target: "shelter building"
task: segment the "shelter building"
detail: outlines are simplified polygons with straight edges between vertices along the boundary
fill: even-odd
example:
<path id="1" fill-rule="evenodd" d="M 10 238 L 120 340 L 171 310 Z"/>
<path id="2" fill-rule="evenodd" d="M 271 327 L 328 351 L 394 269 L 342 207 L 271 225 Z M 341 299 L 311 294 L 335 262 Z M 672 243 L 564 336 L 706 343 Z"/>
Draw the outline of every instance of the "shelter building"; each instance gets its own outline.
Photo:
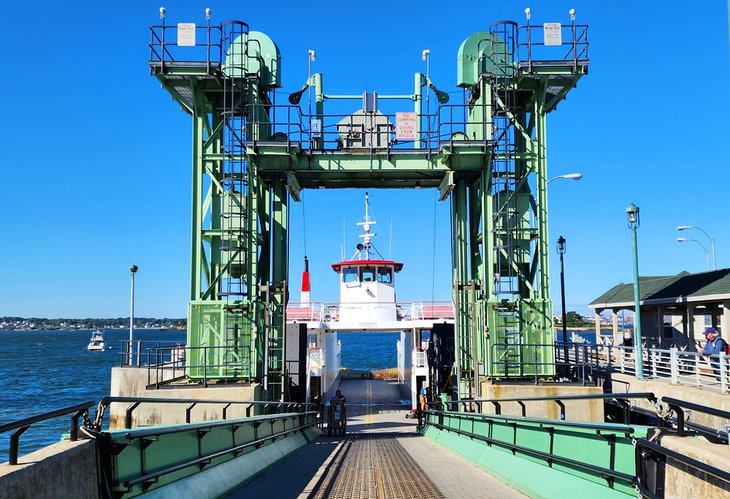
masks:
<path id="1" fill-rule="evenodd" d="M 692 351 L 697 349 L 698 341 L 704 339 L 703 332 L 705 327 L 714 326 L 726 340 L 730 337 L 730 268 L 692 274 L 685 271 L 673 276 L 644 276 L 639 278 L 642 338 L 647 346 L 668 347 L 674 346 Z M 633 312 L 635 308 L 633 283 L 619 283 L 592 301 L 589 305 L 595 312 L 597 338 L 600 338 L 600 313 L 610 310 L 612 314 L 612 338 L 608 340 L 615 345 L 633 344 L 633 328 L 622 327 L 621 312 L 625 310 Z"/>

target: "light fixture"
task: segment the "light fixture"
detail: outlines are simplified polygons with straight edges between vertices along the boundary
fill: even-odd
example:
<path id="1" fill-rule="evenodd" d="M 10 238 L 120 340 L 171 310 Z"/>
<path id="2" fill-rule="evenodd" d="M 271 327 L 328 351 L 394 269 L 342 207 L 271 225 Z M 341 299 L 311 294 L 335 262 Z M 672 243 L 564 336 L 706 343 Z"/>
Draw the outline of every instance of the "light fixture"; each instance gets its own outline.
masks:
<path id="1" fill-rule="evenodd" d="M 629 203 L 631 204 L 626 208 L 626 210 L 629 228 L 638 227 L 640 223 L 639 214 L 640 209 L 633 203 Z"/>
<path id="2" fill-rule="evenodd" d="M 210 8 L 206 8 L 205 11 L 206 20 L 210 20 L 212 11 Z"/>
<path id="3" fill-rule="evenodd" d="M 165 18 L 166 10 L 164 7 L 160 7 L 159 10 L 160 19 L 164 19 Z"/>
<path id="4" fill-rule="evenodd" d="M 424 49 L 422 52 L 422 61 L 426 61 L 427 59 L 430 55 L 430 49 Z"/>
<path id="5" fill-rule="evenodd" d="M 569 14 L 572 22 L 573 21 L 575 20 L 575 15 L 576 13 L 575 9 L 571 8 L 569 11 Z"/>
<path id="6" fill-rule="evenodd" d="M 310 62 L 314 62 L 316 53 L 314 50 L 310 49 L 308 51 L 309 60 Z"/>
<path id="7" fill-rule="evenodd" d="M 574 180 L 578 181 L 582 179 L 583 176 L 582 173 L 571 173 L 569 174 L 559 175 L 548 180 L 547 184 L 559 179 L 567 179 Z"/>
<path id="8" fill-rule="evenodd" d="M 526 16 L 526 20 L 529 21 L 531 16 L 531 10 L 529 7 L 524 10 Z"/>
<path id="9" fill-rule="evenodd" d="M 566 250 L 566 239 L 562 236 L 561 235 L 557 241 L 557 250 L 560 255 L 564 254 Z"/>

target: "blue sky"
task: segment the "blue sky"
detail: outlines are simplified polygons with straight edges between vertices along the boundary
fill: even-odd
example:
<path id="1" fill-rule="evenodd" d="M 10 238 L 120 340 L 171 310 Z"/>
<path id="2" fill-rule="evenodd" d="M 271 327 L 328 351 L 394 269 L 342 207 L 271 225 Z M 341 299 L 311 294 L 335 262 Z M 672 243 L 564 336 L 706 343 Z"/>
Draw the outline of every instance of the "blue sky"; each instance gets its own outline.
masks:
<path id="1" fill-rule="evenodd" d="M 318 51 L 313 70 L 324 74 L 326 92 L 356 94 L 366 90 L 400 94 L 412 92 L 413 73 L 425 70 L 420 51 L 431 49 L 431 78 L 442 90 L 456 91 L 456 53 L 462 40 L 500 19 L 524 20 L 524 7 L 532 7 L 532 23 L 568 22 L 568 9 L 576 8 L 578 22 L 590 24 L 590 73 L 548 119 L 549 176 L 579 171 L 585 175 L 581 182 L 560 181 L 550 184 L 550 240 L 562 235 L 568 240 L 566 283 L 568 308 L 579 310 L 613 284 L 632 280 L 630 232 L 625 224 L 625 208 L 632 201 L 641 207 L 640 264 L 642 276 L 705 271 L 705 254 L 698 245 L 674 241 L 680 235 L 706 242 L 702 233 L 677 233 L 677 224 L 700 225 L 716 238 L 718 267 L 730 267 L 730 238 L 725 223 L 730 172 L 724 149 L 728 141 L 728 19 L 726 2 L 512 2 L 485 2 L 450 8 L 441 2 L 296 2 L 260 3 L 179 1 L 167 3 L 167 22 L 204 22 L 204 7 L 213 8 L 213 22 L 236 18 L 269 35 L 282 50 L 283 95 L 300 88 L 307 75 L 307 49 Z M 0 286 L 0 315 L 63 317 L 112 317 L 128 315 L 128 265 L 137 263 L 137 315 L 185 317 L 188 292 L 190 240 L 190 122 L 147 72 L 149 25 L 157 23 L 160 1 L 131 3 L 77 2 L 73 8 L 54 2 L 26 2 L 2 31 L 0 49 L 8 71 L 0 83 L 3 97 L 0 143 L 3 180 L 0 184 L 3 274 Z M 406 263 L 398 285 L 398 300 L 430 299 L 450 296 L 448 203 L 434 203 L 434 191 L 370 191 L 381 234 L 375 242 L 382 253 Z M 291 277 L 295 299 L 303 253 L 302 209 L 306 211 L 306 236 L 314 300 L 336 300 L 338 281 L 328 265 L 339 259 L 344 227 L 349 257 L 355 242 L 355 224 L 362 215 L 362 191 L 304 191 L 304 204 L 291 204 Z M 558 259 L 552 258 L 553 302 L 559 303 Z"/>

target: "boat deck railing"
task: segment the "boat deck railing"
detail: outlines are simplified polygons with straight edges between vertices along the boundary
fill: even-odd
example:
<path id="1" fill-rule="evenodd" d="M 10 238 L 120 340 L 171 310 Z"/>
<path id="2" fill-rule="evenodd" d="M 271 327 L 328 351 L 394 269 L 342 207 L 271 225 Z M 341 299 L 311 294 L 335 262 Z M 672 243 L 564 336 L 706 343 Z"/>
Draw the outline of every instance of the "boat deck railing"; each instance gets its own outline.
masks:
<path id="1" fill-rule="evenodd" d="M 294 302 L 289 302 L 286 309 L 286 317 L 287 321 L 327 322 L 338 321 L 340 316 L 340 310 L 345 307 L 374 306 L 395 306 L 397 320 L 419 320 L 454 319 L 454 308 L 450 301 L 438 301 L 386 302 L 350 302 L 346 303 L 334 302 L 310 302 L 306 303 Z"/>

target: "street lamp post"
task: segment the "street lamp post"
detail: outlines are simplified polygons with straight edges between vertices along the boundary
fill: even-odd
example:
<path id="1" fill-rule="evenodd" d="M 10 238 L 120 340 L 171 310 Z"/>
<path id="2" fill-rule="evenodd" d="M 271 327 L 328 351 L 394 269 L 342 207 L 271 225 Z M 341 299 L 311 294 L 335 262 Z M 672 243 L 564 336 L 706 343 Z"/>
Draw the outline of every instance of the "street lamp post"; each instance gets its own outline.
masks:
<path id="1" fill-rule="evenodd" d="M 626 210 L 629 227 L 632 231 L 633 264 L 634 272 L 634 300 L 635 304 L 634 325 L 634 341 L 636 372 L 636 378 L 640 380 L 644 380 L 643 367 L 643 351 L 641 331 L 640 296 L 638 259 L 637 230 L 640 224 L 639 209 L 635 204 L 631 203 Z"/>
<path id="2" fill-rule="evenodd" d="M 567 318 L 565 294 L 564 275 L 564 254 L 566 250 L 566 239 L 561 235 L 557 242 L 557 250 L 560 256 L 560 263 L 561 269 L 560 278 L 561 294 L 562 316 L 561 322 L 562 324 L 563 341 L 564 353 L 564 362 L 568 363 L 568 350 L 567 327 Z"/>
<path id="3" fill-rule="evenodd" d="M 710 256 L 708 251 L 698 240 L 690 238 L 685 238 L 681 237 L 676 239 L 678 243 L 691 241 L 697 243 L 704 251 L 706 255 L 707 264 L 707 268 L 709 272 L 711 269 L 710 260 Z"/>
<path id="4" fill-rule="evenodd" d="M 128 355 L 128 365 L 132 366 L 133 360 L 133 355 L 134 317 L 134 310 L 135 288 L 135 274 L 138 270 L 138 267 L 135 265 L 130 265 L 129 269 L 131 273 L 131 290 L 130 313 L 129 338 Z"/>
<path id="5" fill-rule="evenodd" d="M 689 229 L 695 229 L 700 231 L 705 234 L 705 236 L 709 239 L 711 243 L 711 247 L 713 264 L 713 270 L 717 270 L 716 256 L 715 251 L 715 241 L 705 230 L 701 228 L 696 226 L 686 225 L 677 226 L 677 230 L 683 231 Z M 708 268 L 709 271 L 709 265 Z"/>

